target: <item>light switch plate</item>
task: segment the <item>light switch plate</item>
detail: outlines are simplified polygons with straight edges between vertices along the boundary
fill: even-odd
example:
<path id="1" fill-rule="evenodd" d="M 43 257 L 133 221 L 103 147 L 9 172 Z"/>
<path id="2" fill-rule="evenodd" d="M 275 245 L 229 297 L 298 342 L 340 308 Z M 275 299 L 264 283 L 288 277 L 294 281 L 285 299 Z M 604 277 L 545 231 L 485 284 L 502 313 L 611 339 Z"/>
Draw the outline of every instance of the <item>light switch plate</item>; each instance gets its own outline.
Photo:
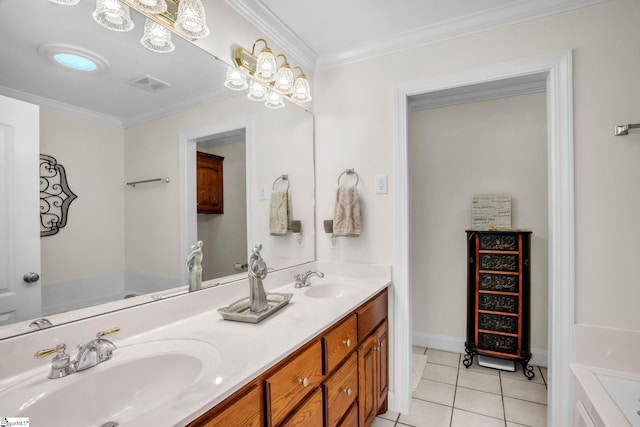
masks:
<path id="1" fill-rule="evenodd" d="M 375 177 L 376 189 L 376 194 L 387 194 L 388 190 L 388 186 L 387 175 L 378 175 Z"/>

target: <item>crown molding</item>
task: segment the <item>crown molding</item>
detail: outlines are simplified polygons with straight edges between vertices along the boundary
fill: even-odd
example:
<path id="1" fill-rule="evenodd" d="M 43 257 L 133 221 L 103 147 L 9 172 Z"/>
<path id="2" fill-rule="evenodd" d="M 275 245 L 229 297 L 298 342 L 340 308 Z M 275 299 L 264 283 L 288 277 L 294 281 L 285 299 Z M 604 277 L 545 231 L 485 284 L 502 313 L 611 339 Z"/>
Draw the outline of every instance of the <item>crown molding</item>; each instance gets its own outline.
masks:
<path id="1" fill-rule="evenodd" d="M 309 70 L 322 70 L 377 57 L 480 32 L 495 29 L 602 3 L 609 0 L 567 0 L 560 4 L 555 0 L 519 0 L 504 6 L 452 20 L 404 32 L 345 50 L 318 57 L 312 50 L 259 0 L 226 0 L 228 4 L 270 38 L 289 52 Z"/>
<path id="2" fill-rule="evenodd" d="M 410 99 L 408 107 L 411 112 L 416 111 L 449 106 L 472 102 L 491 100 L 506 97 L 546 91 L 546 81 L 543 77 L 534 81 L 506 85 L 494 88 L 489 88 L 485 89 L 480 87 L 466 86 L 466 90 L 456 93 L 451 93 L 451 91 L 443 91 L 441 95 L 437 95 L 426 97 Z"/>
<path id="3" fill-rule="evenodd" d="M 316 67 L 317 54 L 259 0 L 225 0 L 229 5 L 252 24 L 271 41 L 281 47 L 285 51 L 290 63 L 295 63 L 305 69 L 309 75 Z"/>

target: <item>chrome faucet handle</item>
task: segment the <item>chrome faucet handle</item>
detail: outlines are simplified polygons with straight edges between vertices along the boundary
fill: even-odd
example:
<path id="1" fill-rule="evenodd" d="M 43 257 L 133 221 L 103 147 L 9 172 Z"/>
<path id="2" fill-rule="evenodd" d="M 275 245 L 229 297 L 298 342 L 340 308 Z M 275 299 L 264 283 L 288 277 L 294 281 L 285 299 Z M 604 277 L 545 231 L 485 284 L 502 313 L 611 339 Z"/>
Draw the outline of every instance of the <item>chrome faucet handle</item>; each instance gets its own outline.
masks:
<path id="1" fill-rule="evenodd" d="M 62 343 L 55 347 L 37 351 L 33 356 L 39 359 L 43 358 L 55 353 L 55 355 L 52 360 L 51 369 L 48 378 L 52 379 L 61 378 L 76 372 L 76 368 L 75 363 L 71 361 L 69 356 L 66 352 L 66 345 Z"/>
<path id="2" fill-rule="evenodd" d="M 112 357 L 112 351 L 117 348 L 115 344 L 109 340 L 102 337 L 113 335 L 121 331 L 119 327 L 114 327 L 113 329 L 104 332 L 100 332 L 96 335 L 96 339 L 90 343 L 96 350 L 99 361 L 98 363 L 108 360 Z"/>

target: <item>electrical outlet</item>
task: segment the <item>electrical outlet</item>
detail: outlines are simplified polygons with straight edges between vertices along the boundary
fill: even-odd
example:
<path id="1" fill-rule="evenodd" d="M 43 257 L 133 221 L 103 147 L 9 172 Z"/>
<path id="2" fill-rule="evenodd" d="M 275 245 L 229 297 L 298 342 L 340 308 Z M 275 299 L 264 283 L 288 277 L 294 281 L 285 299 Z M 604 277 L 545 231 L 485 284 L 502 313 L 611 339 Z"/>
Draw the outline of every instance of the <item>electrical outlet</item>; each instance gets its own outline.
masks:
<path id="1" fill-rule="evenodd" d="M 375 177 L 376 189 L 376 194 L 387 194 L 388 190 L 388 186 L 387 175 L 378 175 Z"/>
<path id="2" fill-rule="evenodd" d="M 267 200 L 267 194 L 266 185 L 262 184 L 260 184 L 259 187 L 259 191 L 258 200 L 263 201 Z"/>

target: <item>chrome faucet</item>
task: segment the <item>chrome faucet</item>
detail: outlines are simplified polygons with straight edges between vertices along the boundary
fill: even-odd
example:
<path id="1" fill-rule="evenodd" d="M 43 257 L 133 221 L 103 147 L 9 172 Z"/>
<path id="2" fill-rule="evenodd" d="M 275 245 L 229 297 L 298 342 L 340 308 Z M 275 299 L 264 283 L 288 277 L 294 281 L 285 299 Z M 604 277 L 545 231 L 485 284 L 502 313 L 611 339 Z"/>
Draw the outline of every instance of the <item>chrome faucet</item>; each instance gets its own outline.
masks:
<path id="1" fill-rule="evenodd" d="M 314 276 L 321 278 L 324 278 L 324 273 L 317 271 L 306 271 L 306 272 L 299 274 L 294 275 L 295 281 L 295 288 L 309 287 L 310 283 L 310 278 Z"/>
<path id="2" fill-rule="evenodd" d="M 68 375 L 88 369 L 98 364 L 108 360 L 112 357 L 112 353 L 116 348 L 115 344 L 102 337 L 114 334 L 120 331 L 119 327 L 106 332 L 99 332 L 95 338 L 86 344 L 78 346 L 78 353 L 75 360 L 72 361 L 70 357 L 66 352 L 66 344 L 60 344 L 54 348 L 42 350 L 35 353 L 34 357 L 38 358 L 42 358 L 50 355 L 56 353 L 52 360 L 51 369 L 48 378 L 54 379 L 64 377 Z"/>
<path id="3" fill-rule="evenodd" d="M 267 275 L 267 268 L 266 264 L 261 256 L 260 251 L 262 248 L 262 243 L 257 243 L 249 257 L 248 262 L 248 273 L 250 288 L 250 311 L 253 313 L 261 313 L 269 309 L 267 298 L 262 281 Z"/>

